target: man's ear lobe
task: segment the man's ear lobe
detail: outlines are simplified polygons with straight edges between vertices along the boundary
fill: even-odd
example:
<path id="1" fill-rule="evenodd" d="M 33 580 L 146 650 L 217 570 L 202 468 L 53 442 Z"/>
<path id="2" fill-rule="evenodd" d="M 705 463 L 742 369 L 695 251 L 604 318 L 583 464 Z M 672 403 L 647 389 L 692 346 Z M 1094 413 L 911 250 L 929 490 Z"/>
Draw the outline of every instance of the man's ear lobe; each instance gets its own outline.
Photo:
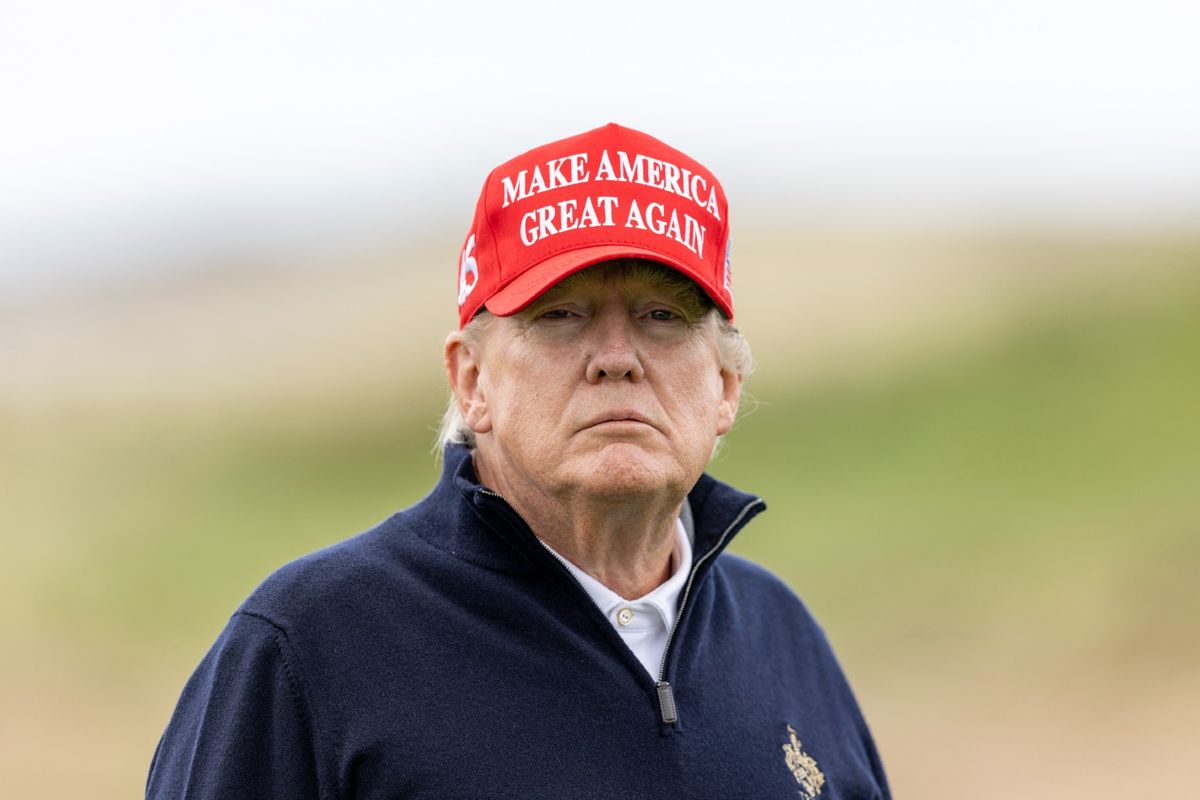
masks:
<path id="1" fill-rule="evenodd" d="M 472 431 L 478 434 L 490 432 L 491 428 L 486 399 L 480 379 L 480 366 L 477 352 L 472 349 L 458 331 L 451 333 L 446 340 L 444 354 L 447 379 L 465 422 Z"/>
<path id="2" fill-rule="evenodd" d="M 725 369 L 721 369 L 722 391 L 718 407 L 718 416 L 717 435 L 721 436 L 726 434 L 731 430 L 736 419 L 739 404 L 742 381 L 742 376 Z"/>

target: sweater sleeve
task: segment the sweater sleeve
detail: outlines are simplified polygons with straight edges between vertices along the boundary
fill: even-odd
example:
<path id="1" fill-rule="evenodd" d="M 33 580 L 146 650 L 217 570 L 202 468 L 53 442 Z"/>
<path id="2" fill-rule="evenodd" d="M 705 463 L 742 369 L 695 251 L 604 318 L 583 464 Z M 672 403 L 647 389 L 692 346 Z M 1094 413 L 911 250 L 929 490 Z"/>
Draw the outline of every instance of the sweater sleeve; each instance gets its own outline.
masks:
<path id="1" fill-rule="evenodd" d="M 146 788 L 146 800 L 273 800 L 329 797 L 318 784 L 314 731 L 294 656 L 284 632 L 262 617 L 240 612 L 235 614 L 187 683 L 152 760 Z"/>

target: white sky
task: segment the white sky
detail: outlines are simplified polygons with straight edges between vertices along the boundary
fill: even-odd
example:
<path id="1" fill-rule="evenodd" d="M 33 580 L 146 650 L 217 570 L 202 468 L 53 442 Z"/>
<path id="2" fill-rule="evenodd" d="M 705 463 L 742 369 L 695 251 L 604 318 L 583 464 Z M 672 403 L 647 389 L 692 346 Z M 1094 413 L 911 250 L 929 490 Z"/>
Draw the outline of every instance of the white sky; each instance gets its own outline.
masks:
<path id="1" fill-rule="evenodd" d="M 1173 223 L 1200 228 L 1200 4 L 1192 0 L 1055 0 L 774 3 L 441 3 L 206 0 L 201 2 L 2 0 L 0 24 L 0 289 L 126 268 L 146 258 L 263 241 L 280 244 L 460 222 L 465 231 L 482 178 L 493 165 L 535 145 L 612 121 L 646 130 L 698 158 L 722 177 L 737 213 L 811 216 L 1012 214 L 1088 225 Z"/>

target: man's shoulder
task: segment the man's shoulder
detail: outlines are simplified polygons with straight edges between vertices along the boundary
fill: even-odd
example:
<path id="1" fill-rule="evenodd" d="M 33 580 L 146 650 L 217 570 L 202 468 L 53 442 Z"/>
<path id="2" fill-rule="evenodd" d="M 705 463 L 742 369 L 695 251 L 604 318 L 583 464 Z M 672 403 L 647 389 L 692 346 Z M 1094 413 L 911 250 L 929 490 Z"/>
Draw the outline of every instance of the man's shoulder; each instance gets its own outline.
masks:
<path id="1" fill-rule="evenodd" d="M 785 581 L 765 567 L 744 557 L 726 552 L 719 557 L 717 564 L 724 578 L 725 584 L 740 603 L 752 604 L 779 616 L 785 616 L 806 626 L 819 627 L 801 598 Z"/>
<path id="2" fill-rule="evenodd" d="M 411 546 L 405 523 L 405 512 L 398 512 L 372 527 L 337 543 L 305 555 L 283 565 L 267 576 L 241 605 L 238 612 L 261 617 L 286 630 L 303 620 L 312 621 L 328 618 L 336 612 L 352 612 L 364 602 L 368 602 L 386 585 L 402 580 L 406 562 L 404 551 Z"/>
<path id="3" fill-rule="evenodd" d="M 786 583 L 777 575 L 762 565 L 743 556 L 726 551 L 720 554 L 717 563 L 726 574 L 740 586 L 757 591 L 783 595 L 799 603 L 799 599 Z"/>

